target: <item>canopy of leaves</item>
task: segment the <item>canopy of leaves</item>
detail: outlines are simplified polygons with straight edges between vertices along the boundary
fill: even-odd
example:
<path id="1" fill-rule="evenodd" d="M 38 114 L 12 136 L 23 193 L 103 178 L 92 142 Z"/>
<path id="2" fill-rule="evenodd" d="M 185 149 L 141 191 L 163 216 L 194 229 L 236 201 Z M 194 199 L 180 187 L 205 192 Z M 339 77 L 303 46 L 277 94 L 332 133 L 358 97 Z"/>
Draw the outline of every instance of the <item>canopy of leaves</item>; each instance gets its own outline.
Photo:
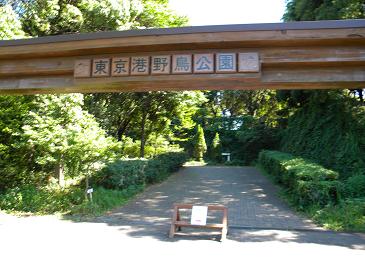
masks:
<path id="1" fill-rule="evenodd" d="M 81 94 L 72 94 L 70 95 L 37 95 L 34 100 L 35 108 L 29 112 L 24 121 L 22 138 L 28 149 L 34 151 L 33 158 L 34 162 L 46 170 L 50 168 L 53 170 L 56 165 L 61 161 L 67 168 L 67 176 L 74 177 L 88 169 L 90 165 L 100 160 L 106 159 L 113 146 L 113 139 L 106 137 L 105 133 L 99 126 L 94 117 L 82 109 L 83 97 Z"/>
<path id="2" fill-rule="evenodd" d="M 284 21 L 305 21 L 324 20 L 347 19 L 356 19 L 365 18 L 364 0 L 287 0 L 286 6 L 286 10 L 283 16 Z"/>
<path id="3" fill-rule="evenodd" d="M 0 4 L 0 40 L 25 38 L 24 37 L 26 36 L 22 29 L 21 22 L 19 21 L 17 16 L 10 5 L 1 6 Z"/>
<path id="4" fill-rule="evenodd" d="M 22 0 L 18 1 L 12 0 L 0 0 L 0 6 L 4 5 L 13 19 L 14 10 L 22 25 L 22 30 L 32 37 L 68 33 L 88 32 L 117 30 L 122 30 L 134 28 L 147 28 L 158 27 L 179 26 L 186 25 L 188 21 L 186 17 L 178 15 L 169 8 L 168 0 L 64 0 Z"/>

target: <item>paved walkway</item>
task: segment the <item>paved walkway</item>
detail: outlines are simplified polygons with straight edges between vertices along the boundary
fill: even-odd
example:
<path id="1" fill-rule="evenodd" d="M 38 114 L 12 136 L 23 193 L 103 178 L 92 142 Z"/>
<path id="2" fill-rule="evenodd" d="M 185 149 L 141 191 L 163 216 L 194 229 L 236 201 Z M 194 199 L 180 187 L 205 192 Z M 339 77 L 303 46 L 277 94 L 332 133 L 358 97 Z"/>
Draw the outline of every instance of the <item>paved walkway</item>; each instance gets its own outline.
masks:
<path id="1" fill-rule="evenodd" d="M 98 221 L 110 223 L 112 225 L 129 225 L 140 228 L 140 234 L 148 233 L 153 226 L 154 233 L 158 233 L 163 238 L 168 230 L 172 213 L 171 208 L 174 203 L 213 204 L 221 204 L 228 207 L 230 228 L 240 228 L 306 230 L 321 230 L 310 221 L 300 217 L 296 214 L 283 202 L 278 197 L 278 188 L 266 179 L 255 167 L 232 167 L 206 166 L 204 167 L 185 167 L 161 184 L 152 187 L 125 206 L 106 216 L 100 217 Z M 221 216 L 210 216 L 211 221 Z"/>
<path id="2" fill-rule="evenodd" d="M 19 273 L 118 273 L 122 272 L 135 273 L 211 273 L 294 273 L 322 272 L 327 273 L 361 273 L 365 259 L 365 234 L 327 232 L 319 230 L 311 223 L 297 216 L 276 197 L 277 189 L 253 168 L 219 167 L 185 167 L 162 184 L 153 186 L 123 207 L 107 215 L 85 222 L 77 222 L 70 220 L 61 220 L 54 216 L 36 216 L 20 218 L 0 213 L 0 259 L 1 271 L 6 274 Z M 228 206 L 230 215 L 229 220 L 231 226 L 250 226 L 251 228 L 239 229 L 231 228 L 227 240 L 223 243 L 210 240 L 219 237 L 208 233 L 203 235 L 185 230 L 186 235 L 180 235 L 171 240 L 167 236 L 171 213 L 171 207 L 174 202 L 221 203 Z M 298 230 L 285 230 L 289 228 Z"/>

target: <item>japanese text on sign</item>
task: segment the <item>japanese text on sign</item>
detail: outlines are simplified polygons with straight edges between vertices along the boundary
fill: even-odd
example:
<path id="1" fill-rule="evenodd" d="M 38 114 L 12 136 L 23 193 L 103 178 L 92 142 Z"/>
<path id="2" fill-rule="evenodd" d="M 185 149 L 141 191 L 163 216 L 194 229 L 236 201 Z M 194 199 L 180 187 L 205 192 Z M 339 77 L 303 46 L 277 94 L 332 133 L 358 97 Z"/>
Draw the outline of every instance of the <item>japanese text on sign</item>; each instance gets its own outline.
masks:
<path id="1" fill-rule="evenodd" d="M 153 75 L 188 74 L 235 73 L 256 73 L 260 72 L 260 61 L 259 54 L 254 52 L 220 52 L 218 53 L 175 54 L 158 55 L 154 56 L 117 56 L 110 58 L 99 58 L 76 60 L 74 70 L 74 77 L 78 78 L 97 77 L 140 76 Z"/>

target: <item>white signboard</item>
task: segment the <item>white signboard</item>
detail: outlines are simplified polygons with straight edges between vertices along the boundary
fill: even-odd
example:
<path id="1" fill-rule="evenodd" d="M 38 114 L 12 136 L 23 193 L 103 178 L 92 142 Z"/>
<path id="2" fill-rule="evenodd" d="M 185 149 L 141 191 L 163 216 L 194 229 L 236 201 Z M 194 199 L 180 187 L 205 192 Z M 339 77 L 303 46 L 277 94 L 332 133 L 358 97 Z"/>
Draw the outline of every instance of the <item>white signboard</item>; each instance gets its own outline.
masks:
<path id="1" fill-rule="evenodd" d="M 208 208 L 207 206 L 193 206 L 192 209 L 191 220 L 191 224 L 194 225 L 206 225 L 207 216 Z"/>

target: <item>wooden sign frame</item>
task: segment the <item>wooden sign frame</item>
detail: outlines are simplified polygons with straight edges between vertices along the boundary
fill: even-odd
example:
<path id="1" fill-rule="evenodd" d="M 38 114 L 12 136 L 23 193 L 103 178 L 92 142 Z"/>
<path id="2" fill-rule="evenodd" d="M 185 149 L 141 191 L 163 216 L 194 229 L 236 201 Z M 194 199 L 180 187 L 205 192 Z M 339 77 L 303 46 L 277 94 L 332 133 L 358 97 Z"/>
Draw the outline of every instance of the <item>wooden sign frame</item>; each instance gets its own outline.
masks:
<path id="1" fill-rule="evenodd" d="M 204 228 L 221 230 L 221 241 L 225 241 L 228 231 L 228 208 L 224 206 L 220 205 L 208 205 L 208 211 L 223 211 L 222 223 L 211 223 L 204 225 L 193 225 L 188 222 L 181 220 L 180 209 L 192 209 L 194 205 L 192 204 L 174 204 L 172 220 L 170 229 L 169 238 L 174 238 L 176 231 L 181 231 L 181 227 L 185 227 Z"/>
<path id="2" fill-rule="evenodd" d="M 150 29 L 73 34 L 14 40 L 0 40 L 0 95 L 17 94 L 113 92 L 147 91 L 226 90 L 287 89 L 356 89 L 365 87 L 365 18 L 354 20 L 340 20 L 233 25 L 180 27 L 176 28 Z M 155 62 L 156 68 L 151 71 L 151 61 L 160 56 L 168 57 L 169 68 L 164 61 Z M 215 69 L 194 71 L 194 59 L 199 67 L 206 68 L 208 63 L 215 63 Z M 207 56 L 200 61 L 196 58 L 203 54 Z M 232 70 L 230 60 L 237 64 Z M 223 53 L 226 57 L 220 58 Z"/>

